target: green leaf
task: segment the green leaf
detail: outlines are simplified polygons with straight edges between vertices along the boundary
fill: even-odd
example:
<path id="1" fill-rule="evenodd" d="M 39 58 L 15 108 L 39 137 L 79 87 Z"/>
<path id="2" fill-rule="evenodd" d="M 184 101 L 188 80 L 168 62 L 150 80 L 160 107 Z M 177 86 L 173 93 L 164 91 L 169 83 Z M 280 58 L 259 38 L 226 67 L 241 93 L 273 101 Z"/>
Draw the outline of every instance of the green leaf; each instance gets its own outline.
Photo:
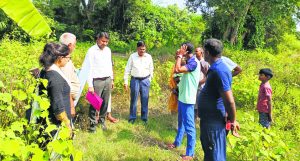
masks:
<path id="1" fill-rule="evenodd" d="M 6 137 L 9 138 L 16 138 L 16 136 L 14 132 L 12 131 L 14 130 L 9 129 L 11 130 L 6 131 Z"/>
<path id="2" fill-rule="evenodd" d="M 58 153 L 61 154 L 62 154 L 65 149 L 65 147 L 61 145 L 61 141 L 59 140 L 55 140 L 51 142 L 48 144 L 48 149 L 54 150 L 53 151 Z"/>
<path id="3" fill-rule="evenodd" d="M 5 87 L 2 81 L 0 79 L 0 88 L 4 88 Z"/>
<path id="4" fill-rule="evenodd" d="M 57 129 L 56 125 L 51 124 L 49 125 L 48 126 L 45 130 L 46 133 L 49 133 L 54 130 Z"/>
<path id="5" fill-rule="evenodd" d="M 11 102 L 12 98 L 11 94 L 9 93 L 0 93 L 0 100 L 1 100 L 8 103 Z"/>
<path id="6" fill-rule="evenodd" d="M 74 157 L 74 161 L 81 161 L 83 157 L 83 153 L 79 151 L 75 153 Z"/>
<path id="7" fill-rule="evenodd" d="M 26 110 L 31 108 L 31 106 L 29 105 L 25 105 L 27 106 L 24 106 L 25 111 Z"/>
<path id="8" fill-rule="evenodd" d="M 13 107 L 10 105 L 8 106 L 7 106 L 6 110 L 12 114 L 14 115 L 12 116 L 17 116 L 17 114 L 13 111 Z"/>
<path id="9" fill-rule="evenodd" d="M 52 32 L 49 26 L 45 20 L 42 16 L 34 6 L 30 0 L 1 0 L 0 3 L 0 8 L 12 19 L 26 32 L 31 36 L 34 37 L 38 37 L 46 35 L 48 35 Z"/>
<path id="10" fill-rule="evenodd" d="M 47 110 L 49 108 L 50 104 L 49 100 L 44 98 L 43 98 L 39 100 L 38 100 L 40 107 L 42 110 Z"/>
<path id="11" fill-rule="evenodd" d="M 0 110 L 4 110 L 8 107 L 7 106 L 3 105 L 0 105 Z"/>
<path id="12" fill-rule="evenodd" d="M 49 115 L 49 114 L 48 110 L 45 110 L 40 113 L 40 117 L 45 118 Z"/>
<path id="13" fill-rule="evenodd" d="M 44 155 L 45 152 L 40 149 L 37 147 L 35 148 L 33 148 L 31 149 L 33 154 L 32 161 L 36 161 L 45 160 Z"/>
<path id="14" fill-rule="evenodd" d="M 272 141 L 272 137 L 268 135 L 264 134 L 263 135 L 264 139 L 269 143 L 273 142 Z"/>
<path id="15" fill-rule="evenodd" d="M 17 140 L 4 140 L 4 142 L 5 143 L 1 144 L 3 153 L 7 155 L 15 155 L 19 154 L 21 148 L 20 145 L 21 143 Z"/>
<path id="16" fill-rule="evenodd" d="M 11 125 L 10 129 L 11 127 L 11 130 L 20 132 L 21 134 L 23 131 L 23 127 L 24 123 L 20 122 L 15 122 Z"/>
<path id="17" fill-rule="evenodd" d="M 27 95 L 24 91 L 20 90 L 14 90 L 12 94 L 12 95 L 18 99 L 18 100 L 22 101 L 26 99 L 27 99 Z"/>
<path id="18" fill-rule="evenodd" d="M 35 110 L 34 112 L 34 116 L 39 117 L 40 117 L 42 113 L 41 110 Z"/>
<path id="19" fill-rule="evenodd" d="M 47 87 L 48 83 L 48 80 L 46 79 L 40 79 L 44 87 Z"/>

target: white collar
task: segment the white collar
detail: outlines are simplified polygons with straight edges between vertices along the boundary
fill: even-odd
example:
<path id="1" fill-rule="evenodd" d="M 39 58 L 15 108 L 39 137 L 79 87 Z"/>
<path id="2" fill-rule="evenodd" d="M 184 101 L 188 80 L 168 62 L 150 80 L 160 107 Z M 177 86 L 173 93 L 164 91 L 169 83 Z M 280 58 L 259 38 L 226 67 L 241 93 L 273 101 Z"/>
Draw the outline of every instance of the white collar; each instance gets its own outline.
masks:
<path id="1" fill-rule="evenodd" d="M 142 55 L 144 56 L 139 56 L 138 52 L 136 52 L 136 56 L 139 57 L 147 57 L 148 52 L 147 54 L 146 52 Z"/>
<path id="2" fill-rule="evenodd" d="M 97 50 L 103 51 L 106 50 L 107 46 L 106 46 L 102 49 L 99 47 L 97 43 L 95 45 Z"/>
<path id="3" fill-rule="evenodd" d="M 57 65 L 54 64 L 50 66 L 48 70 L 48 71 L 52 70 L 58 72 L 66 81 L 71 88 L 71 82 L 69 80 L 64 74 L 61 70 Z"/>

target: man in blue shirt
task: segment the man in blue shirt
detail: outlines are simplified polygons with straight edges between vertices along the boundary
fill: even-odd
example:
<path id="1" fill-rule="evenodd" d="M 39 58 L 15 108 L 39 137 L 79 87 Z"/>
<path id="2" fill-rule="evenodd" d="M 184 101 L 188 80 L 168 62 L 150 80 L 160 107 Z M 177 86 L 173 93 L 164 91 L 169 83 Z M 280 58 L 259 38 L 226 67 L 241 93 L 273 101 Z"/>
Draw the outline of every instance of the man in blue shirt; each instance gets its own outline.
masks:
<path id="1" fill-rule="evenodd" d="M 240 127 L 236 121 L 236 110 L 235 103 L 232 92 L 231 87 L 232 80 L 232 76 L 231 72 L 221 58 L 223 47 L 222 42 L 216 39 L 207 39 L 204 44 L 204 57 L 206 61 L 211 65 L 207 73 L 207 79 L 199 97 L 198 114 L 201 120 L 200 123 L 200 138 L 202 146 L 204 153 L 204 160 L 215 161 L 226 161 L 226 141 L 225 120 L 226 118 L 233 123 L 231 125 L 233 131 L 235 132 Z M 226 115 L 227 112 L 228 118 Z"/>

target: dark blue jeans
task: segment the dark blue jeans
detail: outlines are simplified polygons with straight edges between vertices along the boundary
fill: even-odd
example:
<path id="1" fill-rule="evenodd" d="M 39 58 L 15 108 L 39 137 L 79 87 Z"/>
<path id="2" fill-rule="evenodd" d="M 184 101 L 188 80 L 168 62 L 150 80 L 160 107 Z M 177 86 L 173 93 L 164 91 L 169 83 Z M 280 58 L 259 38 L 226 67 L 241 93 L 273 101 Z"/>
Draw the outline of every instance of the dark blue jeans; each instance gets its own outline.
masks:
<path id="1" fill-rule="evenodd" d="M 148 106 L 149 94 L 150 82 L 149 78 L 143 79 L 143 80 L 132 78 L 131 77 L 130 86 L 130 94 L 131 98 L 130 103 L 130 115 L 129 120 L 134 120 L 138 117 L 136 116 L 137 104 L 137 100 L 140 93 L 141 105 L 141 118 L 143 121 L 147 121 L 148 119 Z"/>
<path id="2" fill-rule="evenodd" d="M 201 120 L 200 123 L 200 139 L 204 153 L 204 161 L 226 161 L 226 136 L 225 123 L 223 122 L 215 122 L 205 123 L 205 122 Z"/>

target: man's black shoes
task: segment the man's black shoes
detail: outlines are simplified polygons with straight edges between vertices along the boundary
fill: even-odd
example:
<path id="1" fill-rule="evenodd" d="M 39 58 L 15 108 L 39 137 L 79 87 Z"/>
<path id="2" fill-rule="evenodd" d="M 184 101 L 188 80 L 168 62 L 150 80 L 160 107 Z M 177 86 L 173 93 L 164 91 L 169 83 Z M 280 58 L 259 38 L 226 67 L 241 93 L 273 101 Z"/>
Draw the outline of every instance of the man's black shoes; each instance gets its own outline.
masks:
<path id="1" fill-rule="evenodd" d="M 104 124 L 102 124 L 100 125 L 103 131 L 106 131 L 107 129 L 106 125 Z"/>
<path id="2" fill-rule="evenodd" d="M 135 123 L 135 119 L 130 119 L 129 118 L 128 123 L 133 124 Z"/>
<path id="3" fill-rule="evenodd" d="M 147 120 L 143 120 L 143 124 L 146 125 L 148 124 L 148 121 Z"/>

